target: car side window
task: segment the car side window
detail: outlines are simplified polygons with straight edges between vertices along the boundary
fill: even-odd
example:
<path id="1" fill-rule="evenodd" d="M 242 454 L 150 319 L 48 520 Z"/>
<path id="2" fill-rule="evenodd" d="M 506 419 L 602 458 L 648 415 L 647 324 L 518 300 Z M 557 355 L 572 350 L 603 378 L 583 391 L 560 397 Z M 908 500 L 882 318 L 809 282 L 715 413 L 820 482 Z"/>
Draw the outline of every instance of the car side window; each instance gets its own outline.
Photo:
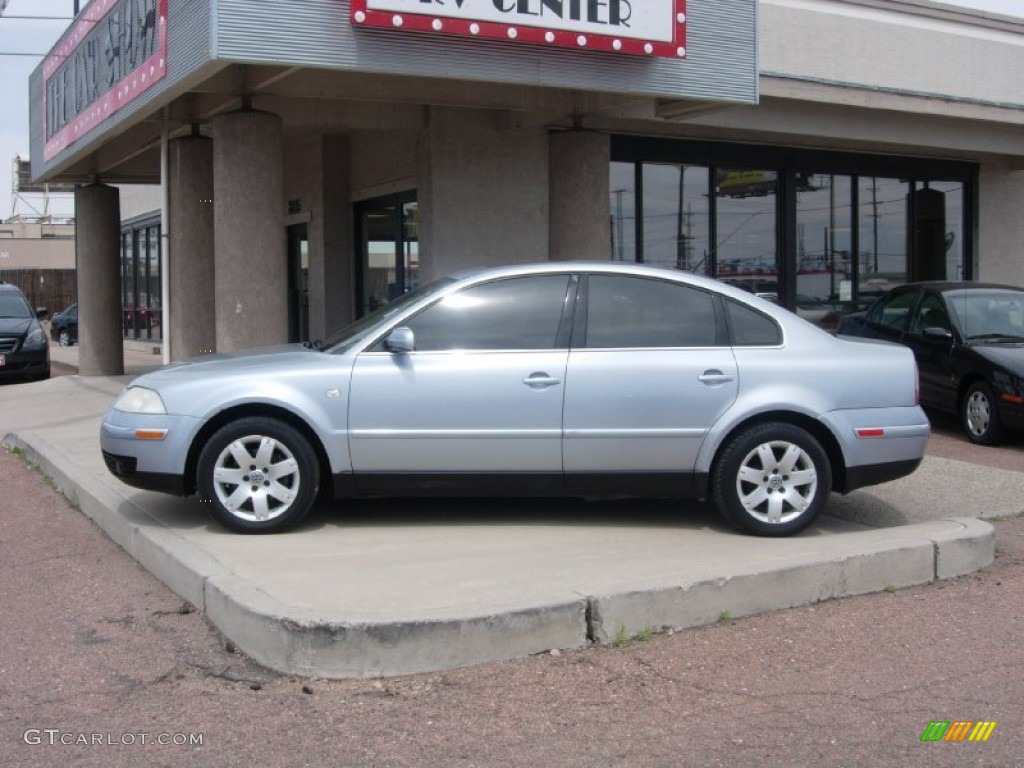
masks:
<path id="1" fill-rule="evenodd" d="M 707 347 L 716 345 L 716 318 L 711 294 L 689 286 L 658 279 L 605 275 L 590 275 L 588 283 L 586 331 L 584 345 L 589 348 L 682 347 Z"/>
<path id="2" fill-rule="evenodd" d="M 939 328 L 949 331 L 951 327 L 949 316 L 940 298 L 931 294 L 926 294 L 914 314 L 910 329 L 914 333 L 921 334 L 927 328 Z"/>
<path id="3" fill-rule="evenodd" d="M 894 294 L 876 303 L 869 313 L 868 322 L 896 330 L 901 330 L 905 327 L 908 314 L 916 299 L 918 294 L 912 291 L 907 291 Z"/>
<path id="4" fill-rule="evenodd" d="M 780 327 L 771 318 L 739 302 L 727 298 L 725 303 L 733 346 L 775 346 L 782 343 L 782 337 Z"/>
<path id="5" fill-rule="evenodd" d="M 478 350 L 555 349 L 569 282 L 569 275 L 533 275 L 499 280 L 474 286 L 446 296 L 421 312 L 404 324 L 413 330 L 416 351 Z"/>

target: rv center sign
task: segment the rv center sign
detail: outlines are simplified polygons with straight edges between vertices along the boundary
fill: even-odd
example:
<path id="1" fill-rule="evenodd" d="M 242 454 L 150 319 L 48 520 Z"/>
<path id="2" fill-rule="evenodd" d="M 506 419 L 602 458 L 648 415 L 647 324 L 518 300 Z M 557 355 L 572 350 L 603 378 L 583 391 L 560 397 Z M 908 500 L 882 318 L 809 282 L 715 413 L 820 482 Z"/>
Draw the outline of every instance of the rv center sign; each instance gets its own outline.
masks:
<path id="1" fill-rule="evenodd" d="M 685 39 L 686 9 L 685 0 L 352 0 L 352 21 L 357 26 L 419 31 L 441 35 L 457 35 L 589 50 L 598 50 L 650 56 L 681 58 L 686 56 Z"/>

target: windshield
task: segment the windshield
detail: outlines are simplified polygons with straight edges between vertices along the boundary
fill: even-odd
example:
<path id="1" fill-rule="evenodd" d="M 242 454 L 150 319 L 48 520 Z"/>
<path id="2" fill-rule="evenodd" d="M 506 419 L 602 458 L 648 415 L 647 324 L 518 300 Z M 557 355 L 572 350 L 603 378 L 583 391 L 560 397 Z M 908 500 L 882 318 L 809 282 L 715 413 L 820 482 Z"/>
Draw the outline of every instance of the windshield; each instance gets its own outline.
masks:
<path id="1" fill-rule="evenodd" d="M 947 293 L 946 298 L 957 318 L 967 340 L 999 340 L 1024 341 L 1024 291 L 1004 290 L 985 290 L 965 289 Z"/>
<path id="2" fill-rule="evenodd" d="M 5 292 L 0 294 L 0 317 L 7 318 L 31 318 L 35 316 L 30 307 L 23 297 L 18 294 Z"/>
<path id="3" fill-rule="evenodd" d="M 456 281 L 452 278 L 447 277 L 417 288 L 388 303 L 382 305 L 367 315 L 329 335 L 320 343 L 320 348 L 335 352 L 344 351 L 355 343 L 377 324 L 397 315 L 407 307 L 424 298 L 439 292 Z"/>

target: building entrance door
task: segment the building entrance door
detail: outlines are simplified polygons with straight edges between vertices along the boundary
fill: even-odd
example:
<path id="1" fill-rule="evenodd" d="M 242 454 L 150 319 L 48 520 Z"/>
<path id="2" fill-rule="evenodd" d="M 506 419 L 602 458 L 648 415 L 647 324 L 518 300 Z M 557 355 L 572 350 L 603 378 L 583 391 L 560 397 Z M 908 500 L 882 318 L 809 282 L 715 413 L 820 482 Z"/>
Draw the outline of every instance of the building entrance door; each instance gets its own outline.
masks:
<path id="1" fill-rule="evenodd" d="M 300 342 L 309 341 L 309 300 L 308 279 L 309 269 L 308 224 L 303 223 L 287 226 L 288 258 L 288 306 L 289 342 Z"/>
<path id="2" fill-rule="evenodd" d="M 360 317 L 418 286 L 419 267 L 418 244 L 418 206 L 415 190 L 410 192 L 362 201 L 355 205 L 355 214 L 357 245 L 360 256 L 360 267 L 357 279 L 357 312 Z"/>

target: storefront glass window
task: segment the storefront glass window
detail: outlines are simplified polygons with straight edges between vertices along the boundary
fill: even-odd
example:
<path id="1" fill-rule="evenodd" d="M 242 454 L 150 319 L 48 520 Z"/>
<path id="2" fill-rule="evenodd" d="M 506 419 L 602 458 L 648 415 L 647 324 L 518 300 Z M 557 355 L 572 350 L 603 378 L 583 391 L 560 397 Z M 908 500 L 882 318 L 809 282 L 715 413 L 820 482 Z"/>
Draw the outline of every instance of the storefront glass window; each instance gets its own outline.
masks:
<path id="1" fill-rule="evenodd" d="M 706 166 L 671 164 L 644 164 L 642 171 L 643 197 L 643 262 L 701 274 L 708 274 L 710 253 L 709 170 Z"/>
<path id="2" fill-rule="evenodd" d="M 146 313 L 146 338 L 161 338 L 161 287 L 159 227 L 147 227 L 146 235 L 147 248 L 145 253 L 147 281 L 145 296 L 140 298 Z"/>
<path id="3" fill-rule="evenodd" d="M 972 280 L 973 243 L 970 238 L 977 169 L 972 164 L 707 142 L 678 142 L 622 136 L 612 139 L 611 187 L 612 259 L 650 263 L 711 275 L 786 306 L 826 329 L 834 329 L 843 314 L 862 309 L 891 287 L 914 280 Z"/>
<path id="4" fill-rule="evenodd" d="M 797 173 L 795 178 L 796 188 L 796 289 L 795 306 L 797 313 L 829 330 L 835 329 L 843 303 L 852 301 L 853 272 L 852 227 L 852 181 L 849 176 L 805 173 Z"/>
<path id="5" fill-rule="evenodd" d="M 717 278 L 776 301 L 779 296 L 777 253 L 777 199 L 778 173 L 770 170 L 718 169 L 716 173 L 717 227 L 716 244 Z"/>
<path id="6" fill-rule="evenodd" d="M 611 258 L 616 261 L 637 261 L 636 244 L 637 233 L 635 167 L 634 163 L 624 163 L 612 162 L 610 174 L 610 200 L 612 239 Z"/>
<path id="7" fill-rule="evenodd" d="M 907 180 L 876 177 L 860 177 L 858 221 L 860 249 L 859 294 L 862 303 L 872 300 L 888 289 L 908 281 L 908 210 L 911 185 Z"/>
<path id="8" fill-rule="evenodd" d="M 964 185 L 960 182 L 931 182 L 926 186 L 943 194 L 945 215 L 943 233 L 943 244 L 945 269 L 944 280 L 963 280 L 965 273 L 965 241 L 963 228 L 964 216 Z"/>
<path id="9" fill-rule="evenodd" d="M 156 340 L 162 339 L 162 315 L 160 259 L 160 226 L 135 226 L 122 232 L 122 313 L 123 333 L 126 338 Z"/>
<path id="10" fill-rule="evenodd" d="M 403 240 L 403 248 L 405 267 L 405 292 L 411 291 L 419 286 L 418 214 L 418 201 L 411 201 L 403 204 L 402 213 L 404 235 Z"/>

